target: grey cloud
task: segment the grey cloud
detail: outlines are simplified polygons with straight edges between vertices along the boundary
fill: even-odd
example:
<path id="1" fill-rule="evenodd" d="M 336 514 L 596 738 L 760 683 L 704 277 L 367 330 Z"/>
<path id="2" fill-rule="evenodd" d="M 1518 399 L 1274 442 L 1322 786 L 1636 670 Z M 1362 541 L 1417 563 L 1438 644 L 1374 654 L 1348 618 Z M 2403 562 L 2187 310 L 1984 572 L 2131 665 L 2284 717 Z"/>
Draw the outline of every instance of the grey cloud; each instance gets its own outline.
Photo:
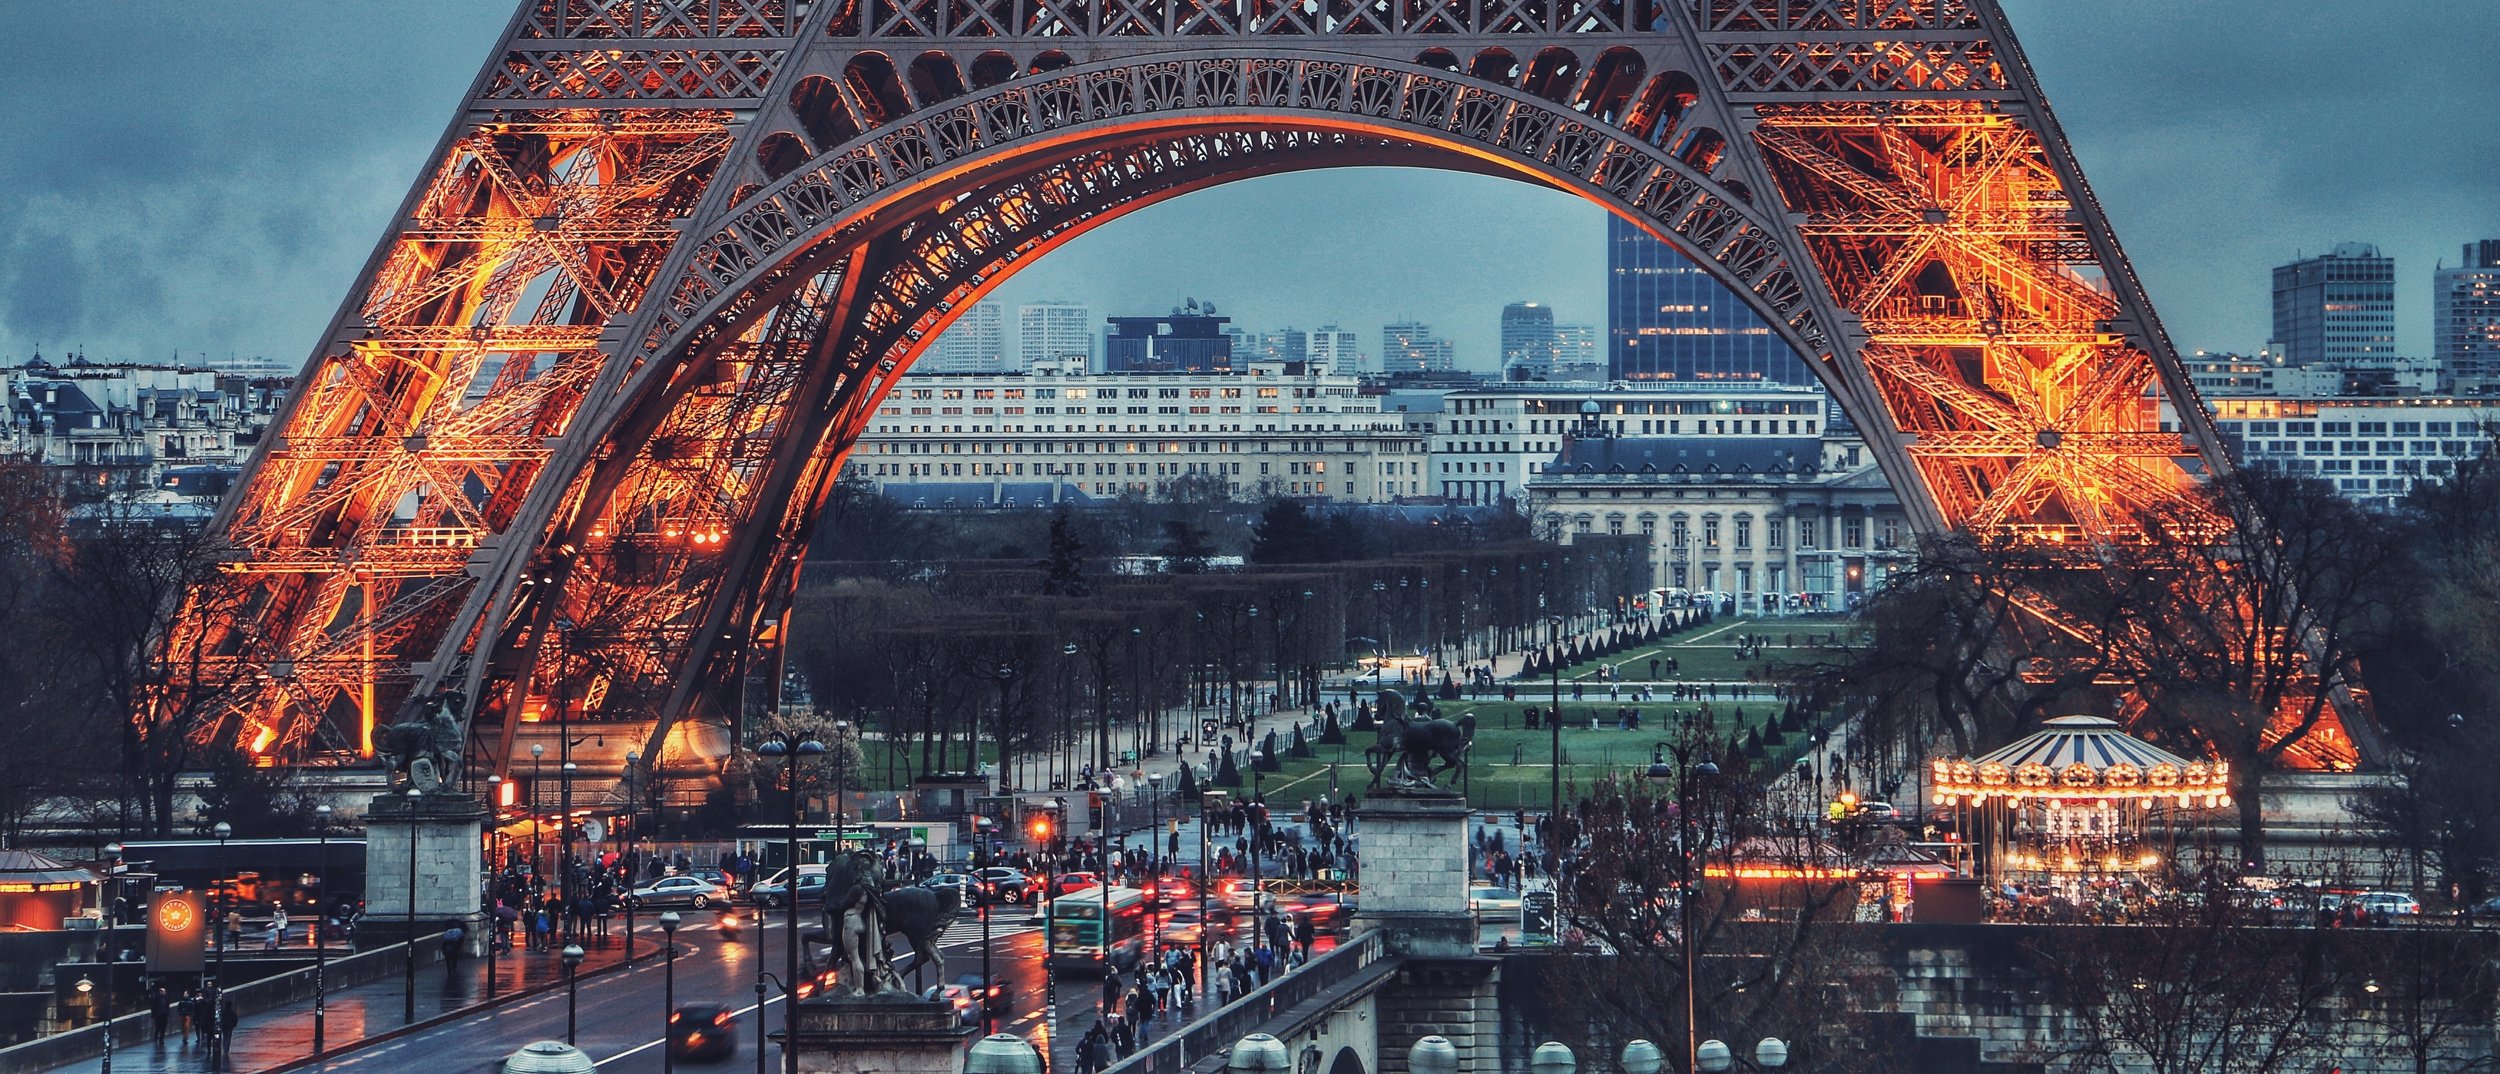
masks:
<path id="1" fill-rule="evenodd" d="M 511 11 L 511 0 L 239 0 L 216 4 L 139 0 L 121 5 L 19 5 L 0 55 L 11 75 L 0 92 L 0 300 L 0 361 L 83 341 L 98 356 L 154 357 L 175 350 L 299 359 L 329 317 Z M 2377 241 L 2401 259 L 2404 346 L 2424 351 L 2428 270 L 2466 239 L 2500 235 L 2500 90 L 2485 53 L 2500 36 L 2500 4 L 2383 0 L 2369 4 L 2187 0 L 2005 0 L 2086 169 L 2179 343 L 2192 347 L 2255 347 L 2266 335 L 2265 269 L 2297 252 L 2349 239 Z M 1002 301 L 1061 296 L 1092 301 L 1101 312 L 1153 312 L 1189 296 L 1213 299 L 1251 327 L 1338 322 L 1374 344 L 1379 323 L 1411 315 L 1432 321 L 1476 364 L 1490 360 L 1499 305 L 1523 297 L 1553 303 L 1564 320 L 1603 323 L 1603 243 L 1599 210 L 1564 194 L 1476 176 L 1368 169 L 1250 181 L 1140 211 L 1064 248 L 1001 287 Z"/>

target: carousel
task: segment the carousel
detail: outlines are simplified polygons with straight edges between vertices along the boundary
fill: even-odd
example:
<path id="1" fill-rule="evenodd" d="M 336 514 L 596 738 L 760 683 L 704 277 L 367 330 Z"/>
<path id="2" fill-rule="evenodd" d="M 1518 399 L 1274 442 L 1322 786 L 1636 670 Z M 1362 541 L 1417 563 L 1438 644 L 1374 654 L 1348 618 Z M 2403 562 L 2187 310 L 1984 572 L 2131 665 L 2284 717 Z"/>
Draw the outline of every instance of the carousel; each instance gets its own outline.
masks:
<path id="1" fill-rule="evenodd" d="M 2143 898 L 2160 888 L 2157 880 L 2190 820 L 2230 805 L 2228 764 L 2188 760 L 2123 733 L 2116 721 L 2087 715 L 2049 719 L 2041 730 L 1977 758 L 1937 758 L 1931 764 L 1931 798 L 1940 809 L 1950 811 L 1973 844 L 1981 873 L 2006 900 L 2107 908 Z"/>

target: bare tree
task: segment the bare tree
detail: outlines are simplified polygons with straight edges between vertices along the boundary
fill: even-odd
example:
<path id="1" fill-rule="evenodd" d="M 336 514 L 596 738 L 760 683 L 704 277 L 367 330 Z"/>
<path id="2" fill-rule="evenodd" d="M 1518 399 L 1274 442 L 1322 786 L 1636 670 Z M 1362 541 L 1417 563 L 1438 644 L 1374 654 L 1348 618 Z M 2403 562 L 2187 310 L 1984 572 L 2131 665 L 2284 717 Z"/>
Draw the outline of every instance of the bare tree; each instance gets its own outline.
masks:
<path id="1" fill-rule="evenodd" d="M 2341 733 L 2338 706 L 2361 681 L 2359 657 L 2383 618 L 2383 604 L 2399 555 L 2383 524 L 2318 481 L 2250 471 L 2215 481 L 2202 500 L 2142 516 L 2143 540 L 2108 553 L 2097 568 L 2062 572 L 2049 599 L 2100 626 L 2095 640 L 2115 670 L 2134 683 L 2141 706 L 2136 725 L 2157 737 L 2195 743 L 2230 765 L 2242 860 L 2257 868 L 2264 864 L 2261 776 L 2296 755 L 2331 764 L 2357 747 Z"/>

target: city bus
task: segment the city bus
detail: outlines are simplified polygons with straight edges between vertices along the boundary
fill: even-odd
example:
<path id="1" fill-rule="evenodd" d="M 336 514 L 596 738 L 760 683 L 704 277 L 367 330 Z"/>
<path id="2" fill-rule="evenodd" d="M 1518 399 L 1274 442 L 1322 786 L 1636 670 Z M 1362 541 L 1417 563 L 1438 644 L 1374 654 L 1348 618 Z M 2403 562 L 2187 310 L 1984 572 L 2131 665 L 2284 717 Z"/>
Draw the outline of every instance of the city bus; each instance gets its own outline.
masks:
<path id="1" fill-rule="evenodd" d="M 1046 965 L 1052 970 L 1101 971 L 1108 965 L 1124 969 L 1132 968 L 1143 958 L 1148 911 L 1144 892 L 1129 888 L 1102 889 L 1098 887 L 1075 892 L 1049 901 L 1046 916 Z M 1105 916 L 1109 919 L 1108 940 L 1105 936 Z"/>

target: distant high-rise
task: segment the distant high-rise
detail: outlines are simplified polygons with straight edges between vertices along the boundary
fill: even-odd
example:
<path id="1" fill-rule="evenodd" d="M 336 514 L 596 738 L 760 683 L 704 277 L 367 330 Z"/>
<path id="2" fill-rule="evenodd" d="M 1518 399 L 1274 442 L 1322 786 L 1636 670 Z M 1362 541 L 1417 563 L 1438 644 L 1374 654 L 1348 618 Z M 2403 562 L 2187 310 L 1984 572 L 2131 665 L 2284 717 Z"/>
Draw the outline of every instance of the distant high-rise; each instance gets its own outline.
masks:
<path id="1" fill-rule="evenodd" d="M 1309 360 L 1326 364 L 1332 372 L 1351 373 L 1358 372 L 1361 364 L 1361 354 L 1357 333 L 1341 330 L 1333 324 L 1323 326 L 1309 334 L 1307 354 Z"/>
<path id="2" fill-rule="evenodd" d="M 1598 343 L 1598 331 L 1595 326 L 1582 324 L 1557 324 L 1554 329 L 1555 379 L 1572 380 L 1601 380 L 1606 378 L 1607 368 Z"/>
<path id="3" fill-rule="evenodd" d="M 1164 317 L 1109 317 L 1110 335 L 1106 338 L 1103 367 L 1107 372 L 1212 372 L 1232 369 L 1231 340 L 1222 329 L 1231 319 L 1215 315 L 1215 306 L 1191 300 Z"/>
<path id="4" fill-rule="evenodd" d="M 2471 394 L 2500 393 L 2500 240 L 2486 240 L 2465 244 L 2462 265 L 2438 270 L 2434 278 L 2434 353 L 2442 378 L 2456 391 Z"/>
<path id="5" fill-rule="evenodd" d="M 1090 365 L 1093 358 L 1093 327 L 1090 306 L 1057 300 L 1022 305 L 1019 310 L 1019 361 L 1026 364 L 1065 358 L 1082 358 Z"/>
<path id="6" fill-rule="evenodd" d="M 919 372 L 960 374 L 999 372 L 1005 369 L 1002 309 L 997 302 L 976 302 L 937 337 L 914 370 Z"/>
<path id="7" fill-rule="evenodd" d="M 1289 326 L 1258 335 L 1256 350 L 1246 356 L 1264 361 L 1301 362 L 1309 357 L 1309 334 L 1300 329 Z M 1237 348 L 1235 354 L 1244 353 Z"/>
<path id="8" fill-rule="evenodd" d="M 1608 277 L 1609 343 L 1606 361 L 1609 380 L 1694 382 L 1769 381 L 1800 385 L 1812 383 L 1811 375 L 1769 325 L 1713 277 L 1671 247 L 1619 217 L 1608 216 Z"/>
<path id="9" fill-rule="evenodd" d="M 2327 254 L 2276 267 L 2273 271 L 2273 341 L 2291 366 L 2361 364 L 2395 357 L 2394 261 L 2369 244 L 2343 243 Z"/>
<path id="10" fill-rule="evenodd" d="M 1447 372 L 1456 369 L 1454 345 L 1448 340 L 1434 336 L 1430 324 L 1422 322 L 1405 322 L 1384 325 L 1381 355 L 1381 371 L 1385 373 L 1418 372 Z"/>
<path id="11" fill-rule="evenodd" d="M 1534 302 L 1513 302 L 1502 309 L 1499 336 L 1505 378 L 1515 380 L 1542 379 L 1551 373 L 1554 363 L 1554 320 L 1551 308 Z"/>

